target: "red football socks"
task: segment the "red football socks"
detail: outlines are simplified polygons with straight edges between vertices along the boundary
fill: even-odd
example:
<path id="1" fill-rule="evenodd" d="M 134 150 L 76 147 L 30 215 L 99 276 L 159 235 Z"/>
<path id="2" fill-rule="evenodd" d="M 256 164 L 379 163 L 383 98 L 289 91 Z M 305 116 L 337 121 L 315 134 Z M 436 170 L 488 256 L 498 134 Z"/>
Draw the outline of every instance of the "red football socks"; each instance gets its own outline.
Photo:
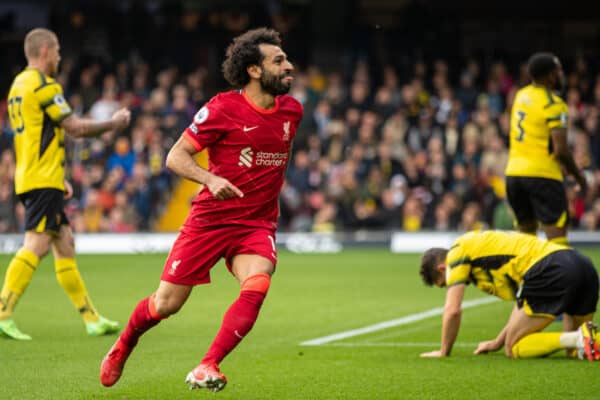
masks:
<path id="1" fill-rule="evenodd" d="M 221 327 L 218 333 L 201 363 L 220 363 L 237 345 L 252 328 L 258 316 L 261 307 L 268 290 L 270 282 L 270 277 L 266 274 L 258 274 L 250 277 L 243 282 L 241 289 L 240 295 L 236 301 L 232 304 L 225 314 Z"/>
<path id="2" fill-rule="evenodd" d="M 158 324 L 162 318 L 156 312 L 154 305 L 154 295 L 144 299 L 137 305 L 132 314 L 125 329 L 120 336 L 120 340 L 126 345 L 131 348 L 136 345 L 141 335 L 151 328 Z"/>

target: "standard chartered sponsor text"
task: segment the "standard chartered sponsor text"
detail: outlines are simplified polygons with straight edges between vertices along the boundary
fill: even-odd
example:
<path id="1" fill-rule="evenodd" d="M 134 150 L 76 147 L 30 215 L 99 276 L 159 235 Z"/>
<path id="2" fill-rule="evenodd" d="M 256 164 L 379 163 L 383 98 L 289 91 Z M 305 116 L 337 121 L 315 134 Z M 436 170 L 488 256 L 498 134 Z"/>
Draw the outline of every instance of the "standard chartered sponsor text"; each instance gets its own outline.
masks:
<path id="1" fill-rule="evenodd" d="M 280 153 L 262 152 L 263 151 L 256 153 L 255 161 L 255 165 L 257 166 L 278 167 L 283 165 L 287 161 L 288 153 Z"/>

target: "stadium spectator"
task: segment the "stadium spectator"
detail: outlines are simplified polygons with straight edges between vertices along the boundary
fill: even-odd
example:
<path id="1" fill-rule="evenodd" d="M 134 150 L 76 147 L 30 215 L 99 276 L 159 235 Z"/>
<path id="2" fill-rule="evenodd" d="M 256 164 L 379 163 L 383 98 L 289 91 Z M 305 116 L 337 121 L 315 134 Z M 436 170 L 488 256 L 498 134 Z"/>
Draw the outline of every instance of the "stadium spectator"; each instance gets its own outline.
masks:
<path id="1" fill-rule="evenodd" d="M 129 138 L 122 136 L 116 140 L 114 147 L 114 152 L 109 157 L 107 161 L 107 172 L 110 173 L 113 169 L 118 167 L 122 169 L 125 175 L 128 177 L 132 176 L 133 169 L 136 159 L 136 153 L 131 148 Z"/>
<path id="2" fill-rule="evenodd" d="M 116 203 L 115 199 L 115 195 L 118 189 L 119 189 L 124 178 L 124 174 L 123 170 L 119 165 L 110 171 L 106 179 L 102 181 L 98 193 L 98 202 L 102 209 L 103 213 L 108 213 L 114 207 Z"/>
<path id="3" fill-rule="evenodd" d="M 124 190 L 127 196 L 128 206 L 133 205 L 137 218 L 129 220 L 132 222 L 137 221 L 137 228 L 147 231 L 150 227 L 150 221 L 153 216 L 153 208 L 158 208 L 152 204 L 157 196 L 166 196 L 167 186 L 155 185 L 154 190 L 149 178 L 149 169 L 148 165 L 142 162 L 138 162 L 134 165 L 132 177 L 125 183 Z"/>
<path id="4" fill-rule="evenodd" d="M 298 101 L 287 95 L 291 85 L 293 67 L 282 50 L 279 34 L 274 30 L 259 28 L 236 37 L 227 49 L 223 69 L 225 78 L 237 89 L 215 96 L 194 116 L 193 121 L 169 152 L 166 165 L 178 175 L 205 185 L 194 201 L 189 215 L 167 259 L 157 291 L 137 305 L 124 331 L 102 361 L 100 378 L 103 385 L 112 387 L 119 379 L 126 361 L 142 334 L 181 308 L 195 285 L 210 283 L 210 270 L 219 259 L 225 258 L 229 269 L 241 285 L 240 295 L 225 314 L 220 330 L 199 365 L 186 376 L 191 389 L 204 388 L 213 391 L 221 391 L 228 381 L 217 366 L 250 331 L 255 322 L 268 290 L 277 259 L 275 237 L 278 214 L 278 198 L 283 185 L 291 144 L 302 116 L 302 107 Z M 192 157 L 203 148 L 208 148 L 210 161 L 208 171 L 197 165 Z M 231 28 L 243 28 L 243 21 L 231 20 Z M 113 222 L 120 222 L 122 216 L 112 214 Z"/>
<path id="5" fill-rule="evenodd" d="M 117 110 L 109 120 L 99 122 L 75 116 L 64 98 L 62 87 L 54 79 L 57 73 L 60 59 L 60 46 L 57 36 L 51 31 L 40 27 L 28 32 L 24 42 L 25 57 L 28 63 L 27 68 L 16 76 L 8 96 L 11 128 L 19 134 L 15 137 L 16 168 L 14 181 L 16 193 L 25 207 L 25 236 L 23 245 L 12 259 L 7 269 L 0 297 L 0 331 L 5 336 L 19 340 L 31 340 L 31 336 L 21 332 L 12 318 L 17 302 L 28 286 L 41 259 L 52 249 L 57 279 L 84 321 L 87 333 L 94 336 L 115 333 L 118 329 L 118 323 L 100 316 L 92 304 L 76 264 L 73 234 L 65 210 L 65 202 L 73 193 L 71 185 L 65 180 L 64 161 L 65 157 L 64 142 L 65 132 L 75 137 L 95 136 L 109 130 L 121 130 L 129 124 L 130 112 L 126 109 Z"/>
<path id="6" fill-rule="evenodd" d="M 314 216 L 312 228 L 312 232 L 321 233 L 332 233 L 336 231 L 336 220 L 337 208 L 334 202 L 326 202 L 317 210 Z"/>
<path id="7" fill-rule="evenodd" d="M 99 96 L 100 91 L 95 85 L 95 79 L 96 69 L 89 67 L 83 70 L 80 75 L 79 86 L 75 93 L 81 97 L 82 101 L 83 111 L 87 113 L 90 109 Z"/>
<path id="8" fill-rule="evenodd" d="M 456 96 L 461 105 L 468 113 L 472 112 L 475 108 L 476 104 L 476 100 L 478 96 L 478 92 L 475 86 L 474 78 L 470 72 L 464 72 L 461 77 L 459 89 L 457 91 Z"/>
<path id="9" fill-rule="evenodd" d="M 82 226 L 86 232 L 100 232 L 104 226 L 103 218 L 104 214 L 103 208 L 100 204 L 98 190 L 90 188 L 85 197 L 85 202 L 82 213 Z"/>
<path id="10" fill-rule="evenodd" d="M 405 201 L 403 205 L 402 212 L 402 226 L 403 230 L 408 232 L 412 232 L 420 230 L 423 226 L 424 210 L 424 205 L 422 199 L 416 195 L 410 195 Z"/>
<path id="11" fill-rule="evenodd" d="M 303 64 L 289 93 L 304 105 L 305 115 L 298 130 L 293 153 L 309 151 L 311 177 L 319 176 L 328 183 L 350 156 L 358 164 L 357 185 L 363 188 L 371 166 L 379 162 L 387 187 L 392 175 L 403 174 L 410 189 L 422 186 L 435 198 L 425 206 L 424 227 L 431 227 L 439 198 L 449 191 L 455 191 L 463 202 L 480 201 L 485 225 L 494 226 L 492 204 L 494 209 L 505 200 L 502 165 L 508 153 L 510 113 L 517 90 L 530 83 L 527 64 L 507 55 L 491 60 L 472 53 L 466 59 L 403 55 L 401 59 L 378 60 L 372 53 L 329 66 L 315 62 Z M 135 42 L 142 35 L 120 27 L 114 32 L 127 33 L 124 37 L 109 35 L 99 40 L 100 50 L 94 50 L 89 41 L 98 27 L 89 25 L 90 10 L 74 13 L 80 21 L 75 29 L 67 23 L 63 29 L 78 34 L 66 45 L 69 49 L 57 78 L 63 86 L 72 109 L 79 116 L 89 116 L 93 105 L 103 103 L 102 93 L 110 89 L 115 102 L 132 109 L 131 145 L 137 162 L 141 160 L 149 166 L 150 210 L 136 223 L 136 230 L 153 229 L 177 180 L 164 167 L 165 154 L 177 139 L 188 118 L 225 84 L 216 74 L 221 51 L 217 44 L 235 28 L 239 17 L 220 19 L 220 9 L 198 12 L 183 11 L 186 28 L 179 27 L 182 19 L 162 20 L 166 33 L 160 40 L 167 47 L 180 39 L 193 46 L 192 54 L 157 55 L 149 44 Z M 567 60 L 567 98 L 571 117 L 568 122 L 568 144 L 574 151 L 576 164 L 586 172 L 591 190 L 585 195 L 569 200 L 569 208 L 578 211 L 570 216 L 569 226 L 578 227 L 579 217 L 592 209 L 600 181 L 592 179 L 600 163 L 599 115 L 600 87 L 596 65 L 583 55 Z M 109 177 L 107 159 L 114 150 L 110 137 L 90 140 L 66 141 L 67 161 L 73 168 L 74 195 L 81 200 L 86 190 L 79 182 L 93 172 L 96 189 Z M 280 229 L 285 230 L 297 226 L 310 231 L 316 211 L 307 204 L 308 195 L 316 190 L 336 204 L 338 230 L 352 229 L 356 221 L 349 217 L 340 197 L 332 196 L 326 184 L 294 188 L 302 203 L 282 221 Z M 6 122 L 6 101 L 0 101 L 0 149 L 11 148 L 14 134 Z M 139 24 L 156 33 L 157 10 L 146 11 L 149 19 Z M 121 49 L 111 60 L 91 55 L 105 53 L 107 49 Z M 389 148 L 391 156 L 379 154 L 384 142 Z M 240 10 L 240 14 L 253 20 L 255 14 Z M 436 143 L 430 148 L 431 139 L 442 142 L 442 152 Z M 315 164 L 314 154 L 320 147 L 320 161 Z M 488 185 L 496 198 L 490 201 L 491 192 L 483 190 Z M 125 186 L 132 177 L 126 176 L 120 184 Z M 188 48 L 180 42 L 172 50 Z M 581 136 L 588 137 L 589 145 L 582 144 Z M 320 146 L 313 146 L 315 137 L 320 138 Z M 383 204 L 377 203 L 376 212 L 382 211 Z M 104 41 L 119 37 L 119 43 Z M 358 142 L 363 150 L 352 147 Z M 103 173 L 96 179 L 99 166 Z M 83 212 L 80 206 L 73 215 Z M 295 219 L 299 225 L 289 225 Z"/>
<path id="12" fill-rule="evenodd" d="M 105 77 L 105 85 L 100 98 L 93 103 L 89 111 L 90 117 L 95 120 L 105 120 L 110 118 L 110 116 L 120 108 L 119 102 L 116 100 L 117 94 L 117 89 L 115 85 L 106 83 L 110 81 L 110 76 Z"/>
<path id="13" fill-rule="evenodd" d="M 115 233 L 129 233 L 134 231 L 135 229 L 133 222 L 129 222 L 127 217 L 125 214 L 126 210 L 119 206 L 115 206 L 110 210 L 108 219 L 107 224 L 107 231 Z"/>
<path id="14" fill-rule="evenodd" d="M 15 207 L 17 202 L 13 192 L 13 187 L 10 181 L 1 179 L 0 182 L 0 233 L 6 233 L 11 232 L 17 229 L 17 222 L 15 216 Z"/>
<path id="15" fill-rule="evenodd" d="M 592 321 L 598 300 L 598 273 L 589 258 L 566 246 L 539 239 L 533 235 L 512 232 L 489 231 L 465 233 L 456 240 L 450 249 L 432 248 L 424 253 L 421 262 L 420 273 L 425 285 L 447 288 L 446 300 L 444 306 L 441 345 L 439 350 L 423 353 L 420 357 L 449 357 L 457 337 L 461 321 L 461 307 L 467 283 L 472 283 L 481 290 L 502 299 L 516 302 L 508 322 L 495 339 L 479 343 L 474 353 L 479 354 L 500 350 L 503 346 L 508 357 L 518 359 L 546 356 L 562 349 L 576 349 L 580 359 L 600 362 L 600 350 L 595 326 Z M 563 315 L 563 332 L 540 332 L 557 317 Z"/>
<path id="16" fill-rule="evenodd" d="M 486 228 L 486 225 L 483 221 L 482 215 L 482 211 L 479 203 L 475 202 L 469 202 L 465 205 L 461 220 L 458 226 L 458 229 L 463 231 L 476 230 L 481 230 Z"/>
<path id="17" fill-rule="evenodd" d="M 309 174 L 310 174 L 309 170 L 310 162 L 307 152 L 304 150 L 298 150 L 294 155 L 293 162 L 291 166 L 287 175 L 287 182 L 302 193 L 307 193 L 310 189 Z"/>

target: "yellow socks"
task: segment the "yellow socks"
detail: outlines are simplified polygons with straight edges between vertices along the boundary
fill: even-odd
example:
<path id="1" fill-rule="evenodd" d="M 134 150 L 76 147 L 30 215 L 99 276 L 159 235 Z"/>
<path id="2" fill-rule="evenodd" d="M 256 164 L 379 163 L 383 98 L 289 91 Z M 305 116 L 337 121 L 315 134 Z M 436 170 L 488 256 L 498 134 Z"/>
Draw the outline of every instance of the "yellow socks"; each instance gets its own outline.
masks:
<path id="1" fill-rule="evenodd" d="M 551 242 L 562 245 L 567 246 L 569 246 L 568 238 L 566 236 L 562 236 L 560 237 L 556 237 L 549 240 Z"/>
<path id="2" fill-rule="evenodd" d="M 88 296 L 87 290 L 76 265 L 75 259 L 71 258 L 60 258 L 55 260 L 55 267 L 57 280 L 69 297 L 74 306 L 77 308 L 85 322 L 98 322 L 99 316 L 95 308 L 91 302 Z"/>
<path id="3" fill-rule="evenodd" d="M 570 332 L 566 333 L 560 332 L 545 332 L 541 333 L 535 333 L 525 336 L 512 347 L 513 358 L 531 358 L 547 356 L 559 350 L 566 348 L 572 348 L 576 347 L 576 332 Z M 575 335 L 570 335 L 571 333 L 575 333 Z"/>
<path id="4" fill-rule="evenodd" d="M 22 247 L 15 255 L 9 264 L 6 272 L 4 284 L 0 293 L 0 320 L 10 319 L 17 302 L 28 286 L 31 281 L 34 272 L 39 262 L 39 257 L 34 253 Z"/>
<path id="5" fill-rule="evenodd" d="M 29 250 L 22 248 L 15 254 L 7 269 L 4 284 L 0 293 L 0 320 L 10 319 L 17 302 L 28 286 L 31 281 L 34 272 L 40 260 L 38 256 Z M 59 259 L 55 259 L 56 276 L 58 281 L 82 316 L 85 322 L 97 322 L 99 319 L 98 313 L 89 299 L 87 290 L 78 270 L 74 259 L 70 258 L 63 258 Z"/>

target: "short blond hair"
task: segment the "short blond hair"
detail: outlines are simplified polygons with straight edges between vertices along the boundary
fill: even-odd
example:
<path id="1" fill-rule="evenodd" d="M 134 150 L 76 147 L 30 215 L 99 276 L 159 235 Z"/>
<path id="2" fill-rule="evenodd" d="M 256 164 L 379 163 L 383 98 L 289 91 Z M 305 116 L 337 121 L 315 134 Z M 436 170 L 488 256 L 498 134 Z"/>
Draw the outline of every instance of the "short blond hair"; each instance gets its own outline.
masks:
<path id="1" fill-rule="evenodd" d="M 50 30 L 43 28 L 36 28 L 27 33 L 24 42 L 24 49 L 25 55 L 28 60 L 34 58 L 40 57 L 40 49 L 45 45 L 49 47 L 53 46 L 58 44 L 58 40 L 56 34 Z"/>

